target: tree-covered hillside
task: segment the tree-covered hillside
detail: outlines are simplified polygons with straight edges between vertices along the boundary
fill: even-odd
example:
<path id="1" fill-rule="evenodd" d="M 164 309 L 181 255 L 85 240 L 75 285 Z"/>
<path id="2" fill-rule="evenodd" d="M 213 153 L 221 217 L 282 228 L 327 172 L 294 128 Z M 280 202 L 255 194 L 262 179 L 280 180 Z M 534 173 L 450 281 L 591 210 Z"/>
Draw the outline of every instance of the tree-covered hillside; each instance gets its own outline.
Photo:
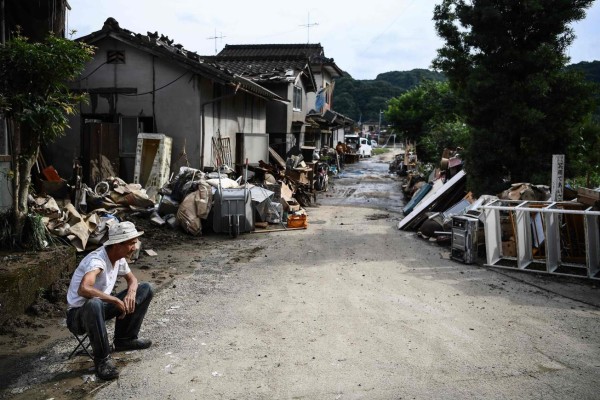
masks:
<path id="1" fill-rule="evenodd" d="M 377 122 L 379 117 L 379 112 L 387 109 L 389 100 L 400 95 L 417 86 L 424 81 L 446 81 L 445 76 L 441 73 L 425 69 L 414 69 L 410 71 L 392 71 L 379 74 L 375 80 L 355 80 L 348 74 L 336 80 L 333 102 L 333 109 L 357 122 L 360 120 L 364 122 L 368 121 Z M 581 62 L 569 65 L 567 69 L 574 69 L 582 71 L 587 80 L 600 84 L 600 60 L 590 62 Z"/>
<path id="2" fill-rule="evenodd" d="M 574 64 L 569 65 L 566 69 L 578 70 L 582 72 L 587 80 L 600 84 L 600 61 L 596 61 L 586 62 L 585 61 Z"/>
<path id="3" fill-rule="evenodd" d="M 409 71 L 395 71 L 379 74 L 375 80 L 355 80 L 350 75 L 346 75 L 336 80 L 333 102 L 333 109 L 338 112 L 356 121 L 378 121 L 379 112 L 387 109 L 387 102 L 391 99 L 400 95 L 426 80 L 441 81 L 445 80 L 444 76 L 440 73 L 424 69 L 416 69 Z"/>

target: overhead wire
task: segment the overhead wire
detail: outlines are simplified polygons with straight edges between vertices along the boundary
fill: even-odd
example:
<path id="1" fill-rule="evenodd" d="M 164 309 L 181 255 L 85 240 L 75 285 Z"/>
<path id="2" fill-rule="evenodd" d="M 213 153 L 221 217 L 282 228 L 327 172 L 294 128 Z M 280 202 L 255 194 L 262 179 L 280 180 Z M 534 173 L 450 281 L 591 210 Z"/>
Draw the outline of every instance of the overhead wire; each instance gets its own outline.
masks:
<path id="1" fill-rule="evenodd" d="M 121 95 L 126 96 L 130 96 L 132 97 L 144 95 L 151 94 L 163 89 L 173 84 L 191 72 L 187 71 L 172 81 L 160 87 L 150 91 L 141 93 L 131 94 L 121 93 Z"/>
<path id="2" fill-rule="evenodd" d="M 369 42 L 367 46 L 370 46 L 386 33 L 398 20 L 410 6 L 412 6 L 415 1 L 416 0 L 411 0 L 407 3 L 405 3 L 405 7 L 401 9 L 400 13 L 396 16 L 393 21 L 386 26 L 386 28 L 377 35 Z M 369 48 L 365 48 L 361 53 L 365 53 L 368 49 Z"/>
<path id="3" fill-rule="evenodd" d="M 108 62 L 106 61 L 102 63 L 96 68 L 87 75 L 84 77 L 83 77 L 76 81 L 76 82 L 80 82 L 85 79 L 86 79 L 93 74 Z"/>

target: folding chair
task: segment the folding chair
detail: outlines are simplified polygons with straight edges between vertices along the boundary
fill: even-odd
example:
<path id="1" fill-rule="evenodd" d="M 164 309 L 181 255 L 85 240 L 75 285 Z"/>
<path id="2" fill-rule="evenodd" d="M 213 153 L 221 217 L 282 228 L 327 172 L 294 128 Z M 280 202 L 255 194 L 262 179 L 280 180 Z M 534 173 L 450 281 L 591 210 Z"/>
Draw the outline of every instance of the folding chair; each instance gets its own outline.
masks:
<path id="1" fill-rule="evenodd" d="M 88 350 L 91 345 L 87 333 L 80 335 L 76 335 L 75 333 L 71 332 L 76 339 L 78 343 L 71 353 L 68 357 L 69 360 L 73 355 L 81 355 L 86 354 L 93 360 L 93 356 Z"/>

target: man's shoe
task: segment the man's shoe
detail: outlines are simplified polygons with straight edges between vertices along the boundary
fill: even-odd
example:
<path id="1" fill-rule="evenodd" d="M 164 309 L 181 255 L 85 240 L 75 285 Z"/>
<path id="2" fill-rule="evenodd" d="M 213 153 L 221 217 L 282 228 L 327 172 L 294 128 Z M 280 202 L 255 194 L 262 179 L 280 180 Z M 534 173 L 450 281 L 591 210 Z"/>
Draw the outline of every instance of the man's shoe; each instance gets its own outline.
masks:
<path id="1" fill-rule="evenodd" d="M 111 380 L 115 379 L 119 376 L 119 372 L 110 356 L 100 360 L 94 360 L 95 368 L 96 375 L 101 379 L 106 380 Z"/>
<path id="2" fill-rule="evenodd" d="M 115 340 L 114 345 L 115 351 L 139 350 L 148 348 L 152 345 L 152 341 L 148 339 L 144 339 L 136 338 L 138 339 L 122 340 Z"/>

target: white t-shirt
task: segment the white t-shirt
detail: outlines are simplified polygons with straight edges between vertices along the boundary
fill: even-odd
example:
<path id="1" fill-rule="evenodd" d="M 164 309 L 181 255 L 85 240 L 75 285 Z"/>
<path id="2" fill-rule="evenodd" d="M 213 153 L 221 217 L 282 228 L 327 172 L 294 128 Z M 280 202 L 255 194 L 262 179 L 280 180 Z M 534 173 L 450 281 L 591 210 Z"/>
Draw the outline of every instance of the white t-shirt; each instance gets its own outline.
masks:
<path id="1" fill-rule="evenodd" d="M 85 274 L 96 269 L 102 269 L 101 273 L 97 275 L 95 282 L 93 287 L 107 294 L 111 293 L 118 277 L 125 275 L 131 271 L 125 258 L 120 258 L 113 267 L 106 252 L 104 245 L 88 254 L 80 263 L 76 269 L 71 280 L 67 295 L 68 309 L 80 307 L 84 304 L 87 299 L 81 296 L 77 293 L 83 278 Z"/>

